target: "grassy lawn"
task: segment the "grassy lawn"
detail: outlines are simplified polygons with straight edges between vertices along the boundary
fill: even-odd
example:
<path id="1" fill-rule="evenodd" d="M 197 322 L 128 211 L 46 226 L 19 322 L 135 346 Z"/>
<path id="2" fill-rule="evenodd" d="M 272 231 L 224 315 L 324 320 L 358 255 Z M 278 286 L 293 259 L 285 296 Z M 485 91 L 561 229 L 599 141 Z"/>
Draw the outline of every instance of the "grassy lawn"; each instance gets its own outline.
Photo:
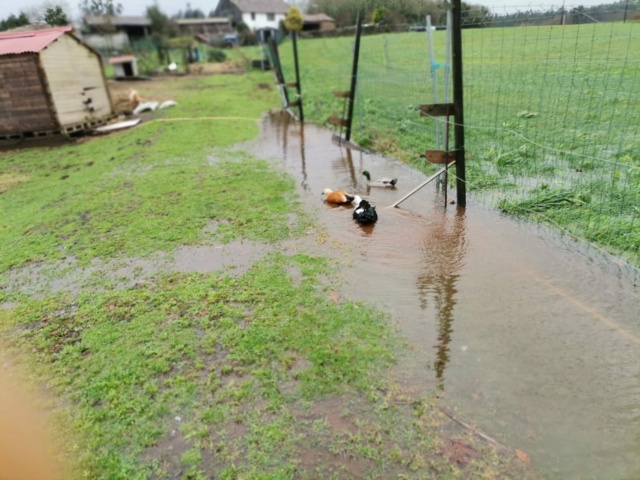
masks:
<path id="1" fill-rule="evenodd" d="M 214 219 L 229 221 L 222 229 L 227 238 L 237 235 L 249 238 L 276 238 L 287 234 L 287 191 L 291 190 L 290 180 L 269 170 L 266 164 L 247 159 L 245 165 L 228 156 L 225 161 L 217 162 L 215 148 L 224 148 L 257 135 L 260 114 L 273 105 L 273 91 L 254 87 L 255 78 L 249 81 L 243 76 L 200 77 L 186 84 L 173 80 L 164 87 L 180 104 L 180 108 L 159 112 L 157 116 L 139 127 L 119 134 L 54 149 L 31 149 L 2 155 L 0 187 L 4 192 L 1 199 L 0 238 L 4 247 L 0 263 L 0 272 L 34 261 L 48 261 L 71 256 L 85 262 L 95 258 L 111 258 L 118 255 L 145 255 L 182 244 L 192 244 L 203 241 L 202 228 Z M 264 226 L 252 221 L 265 203 L 273 209 L 273 220 Z M 256 191 L 252 197 L 238 184 L 241 175 L 250 182 L 247 187 L 265 184 L 265 191 Z M 207 117 L 229 117 L 238 119 L 219 121 Z M 279 201 L 266 202 L 279 194 Z M 216 191 L 222 199 L 209 194 Z M 247 207 L 253 203 L 257 206 L 252 210 Z M 230 209 L 238 204 L 237 212 Z"/>
<path id="2" fill-rule="evenodd" d="M 251 73 L 245 75 L 188 77 L 139 84 L 142 97 L 171 96 L 180 106 L 150 114 L 142 125 L 130 130 L 61 147 L 23 149 L 0 154 L 0 241 L 3 247 L 0 257 L 0 340 L 4 349 L 22 362 L 36 385 L 45 385 L 70 472 L 66 478 L 114 479 L 181 478 L 534 478 L 526 463 L 457 427 L 439 408 L 438 402 L 397 384 L 391 370 L 398 357 L 408 354 L 400 335 L 385 315 L 363 304 L 342 299 L 334 269 L 338 259 L 321 255 L 314 246 L 322 231 L 301 209 L 292 179 L 269 163 L 226 147 L 257 136 L 259 117 L 279 102 L 271 74 Z M 241 273 L 226 267 L 206 272 L 186 272 L 167 260 L 147 272 L 134 265 L 169 257 L 180 248 L 212 247 L 239 257 L 244 252 L 237 245 L 260 245 L 264 254 Z M 136 281 L 128 283 L 110 274 L 125 265 Z M 78 278 L 71 284 L 53 286 L 63 278 Z"/>
<path id="3" fill-rule="evenodd" d="M 640 64 L 633 59 L 640 39 L 640 22 L 579 25 L 474 29 L 463 30 L 465 102 L 465 142 L 468 189 L 478 200 L 487 202 L 509 213 L 528 216 L 556 225 L 640 267 L 640 96 Z M 419 156 L 436 146 L 434 119 L 419 117 L 417 105 L 434 103 L 426 33 L 408 32 L 363 36 L 360 53 L 353 137 L 360 144 L 429 171 L 434 169 Z M 329 116 L 346 117 L 342 100 L 332 96 L 331 92 L 350 89 L 353 37 L 302 39 L 299 44 L 305 118 L 326 124 Z M 433 33 L 439 99 L 443 102 L 445 31 Z M 288 82 L 294 79 L 291 42 L 281 45 L 281 56 Z"/>

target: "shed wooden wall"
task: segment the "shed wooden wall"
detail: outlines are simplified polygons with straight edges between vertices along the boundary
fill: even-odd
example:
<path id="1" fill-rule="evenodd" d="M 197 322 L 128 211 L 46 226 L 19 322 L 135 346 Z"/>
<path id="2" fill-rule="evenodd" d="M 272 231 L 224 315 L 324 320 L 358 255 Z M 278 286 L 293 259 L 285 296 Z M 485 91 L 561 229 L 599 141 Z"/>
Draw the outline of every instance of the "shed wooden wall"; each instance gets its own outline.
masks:
<path id="1" fill-rule="evenodd" d="M 328 30 L 332 30 L 336 29 L 336 25 L 334 21 L 323 21 L 321 22 L 320 23 L 320 30 L 323 31 Z"/>
<path id="2" fill-rule="evenodd" d="M 0 56 L 0 135 L 15 134 L 27 131 L 49 131 L 57 128 L 56 119 L 48 104 L 46 92 L 38 71 L 37 62 L 37 53 L 25 53 L 24 54 Z"/>
<path id="3" fill-rule="evenodd" d="M 59 123 L 62 128 L 88 123 L 101 119 L 113 113 L 110 99 L 99 56 L 69 34 L 65 34 L 56 40 L 40 53 L 40 57 Z M 82 102 L 89 98 L 93 101 L 89 105 L 94 108 L 94 112 L 89 111 L 88 106 Z"/>

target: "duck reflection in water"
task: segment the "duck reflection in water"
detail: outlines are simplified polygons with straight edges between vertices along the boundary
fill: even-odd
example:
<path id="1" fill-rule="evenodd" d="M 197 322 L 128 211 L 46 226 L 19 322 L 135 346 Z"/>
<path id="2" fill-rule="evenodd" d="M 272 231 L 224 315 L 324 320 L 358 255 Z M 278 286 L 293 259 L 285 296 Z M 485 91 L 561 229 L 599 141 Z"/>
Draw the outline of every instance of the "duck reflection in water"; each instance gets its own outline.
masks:
<path id="1" fill-rule="evenodd" d="M 306 191 L 310 189 L 308 183 L 308 177 L 306 167 L 305 136 L 304 138 L 304 123 L 297 120 L 284 110 L 276 113 L 273 113 L 269 116 L 271 125 L 275 125 L 276 134 L 278 139 L 281 139 L 282 151 L 282 158 L 286 163 L 288 155 L 289 136 L 297 137 L 299 148 L 299 155 L 301 163 L 302 180 L 300 184 L 302 188 Z"/>
<path id="2" fill-rule="evenodd" d="M 449 360 L 449 346 L 453 330 L 454 310 L 456 299 L 457 289 L 456 285 L 459 278 L 459 272 L 464 263 L 467 246 L 465 232 L 465 209 L 457 208 L 455 212 L 443 211 L 430 227 L 427 236 L 424 240 L 424 265 L 423 272 L 418 276 L 416 281 L 421 307 L 424 311 L 431 305 L 435 310 L 438 323 L 438 341 L 436 345 L 436 357 L 434 364 L 437 386 L 440 390 L 444 391 L 444 373 Z"/>

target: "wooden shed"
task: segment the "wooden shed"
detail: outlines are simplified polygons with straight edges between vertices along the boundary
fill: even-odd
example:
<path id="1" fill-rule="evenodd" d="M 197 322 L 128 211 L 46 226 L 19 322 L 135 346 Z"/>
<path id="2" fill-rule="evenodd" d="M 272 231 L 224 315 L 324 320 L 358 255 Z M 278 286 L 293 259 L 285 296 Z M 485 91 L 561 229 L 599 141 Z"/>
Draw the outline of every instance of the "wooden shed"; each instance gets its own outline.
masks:
<path id="1" fill-rule="evenodd" d="M 307 14 L 303 15 L 303 31 L 321 31 L 332 30 L 336 28 L 335 20 L 322 12 L 317 14 Z"/>
<path id="2" fill-rule="evenodd" d="M 7 139 L 44 136 L 54 134 L 68 134 L 84 130 L 100 124 L 113 117 L 114 112 L 100 57 L 97 53 L 73 35 L 71 26 L 44 30 L 0 33 L 0 139 Z"/>

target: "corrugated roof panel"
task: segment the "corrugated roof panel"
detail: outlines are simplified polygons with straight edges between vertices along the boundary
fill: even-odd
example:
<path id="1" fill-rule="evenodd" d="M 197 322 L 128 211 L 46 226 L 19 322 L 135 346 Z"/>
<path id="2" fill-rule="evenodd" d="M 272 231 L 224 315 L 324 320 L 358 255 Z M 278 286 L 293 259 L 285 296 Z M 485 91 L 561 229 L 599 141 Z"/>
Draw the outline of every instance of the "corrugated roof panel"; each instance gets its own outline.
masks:
<path id="1" fill-rule="evenodd" d="M 179 19 L 173 20 L 179 25 L 195 25 L 218 24 L 230 24 L 231 22 L 229 18 L 221 17 L 207 17 L 209 18 Z"/>
<path id="2" fill-rule="evenodd" d="M 100 26 L 104 25 L 121 26 L 151 26 L 151 21 L 148 17 L 142 16 L 117 16 L 89 15 L 84 17 L 85 23 L 90 26 Z"/>
<path id="3" fill-rule="evenodd" d="M 303 21 L 308 22 L 324 22 L 322 21 L 330 22 L 334 22 L 335 20 L 331 17 L 323 13 L 319 13 L 317 14 L 303 14 Z"/>
<path id="4" fill-rule="evenodd" d="M 110 57 L 108 61 L 111 64 L 115 64 L 134 61 L 136 60 L 136 57 L 132 55 L 120 55 L 122 56 L 118 56 Z"/>
<path id="5" fill-rule="evenodd" d="M 69 26 L 50 29 L 18 32 L 0 33 L 0 55 L 15 54 L 30 52 L 36 53 L 41 51 L 54 41 L 65 33 L 74 30 Z"/>
<path id="6" fill-rule="evenodd" d="M 275 13 L 286 14 L 289 10 L 290 6 L 282 0 L 232 0 L 239 8 L 244 13 L 248 13 L 252 12 L 257 13 Z"/>

